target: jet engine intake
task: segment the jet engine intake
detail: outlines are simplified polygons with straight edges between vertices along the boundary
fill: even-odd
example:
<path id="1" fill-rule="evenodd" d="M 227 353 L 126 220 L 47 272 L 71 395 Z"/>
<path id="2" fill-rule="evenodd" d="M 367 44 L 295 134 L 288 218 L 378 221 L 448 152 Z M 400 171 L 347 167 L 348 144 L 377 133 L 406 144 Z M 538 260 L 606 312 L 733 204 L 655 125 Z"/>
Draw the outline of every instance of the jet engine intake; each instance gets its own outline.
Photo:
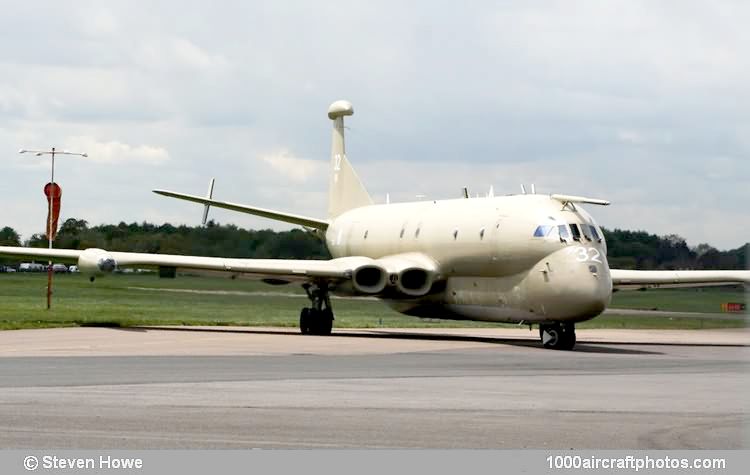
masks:
<path id="1" fill-rule="evenodd" d="M 425 295 L 430 291 L 437 275 L 437 266 L 431 258 L 419 253 L 407 253 L 398 255 L 389 256 L 376 260 L 374 263 L 383 267 L 387 272 L 390 277 L 388 280 L 390 285 L 394 286 L 399 293 L 413 297 L 417 297 Z"/>
<path id="2" fill-rule="evenodd" d="M 377 294 L 382 292 L 385 288 L 387 281 L 387 272 L 383 268 L 376 265 L 362 265 L 354 270 L 352 274 L 352 283 L 356 291 L 366 294 Z"/>
<path id="3" fill-rule="evenodd" d="M 399 286 L 404 293 L 411 292 L 422 295 L 428 291 L 432 280 L 427 270 L 418 268 L 410 268 L 401 272 L 399 276 L 397 286 Z"/>

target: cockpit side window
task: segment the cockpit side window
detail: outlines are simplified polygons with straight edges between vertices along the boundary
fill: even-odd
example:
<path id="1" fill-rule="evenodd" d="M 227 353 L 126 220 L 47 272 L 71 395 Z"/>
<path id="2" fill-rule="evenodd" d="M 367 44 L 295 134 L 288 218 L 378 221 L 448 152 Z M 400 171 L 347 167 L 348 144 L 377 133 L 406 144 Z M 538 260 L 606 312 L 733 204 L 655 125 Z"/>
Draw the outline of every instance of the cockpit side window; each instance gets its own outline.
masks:
<path id="1" fill-rule="evenodd" d="M 596 226 L 592 225 L 590 225 L 591 234 L 596 241 L 601 242 L 602 240 L 596 228 Z"/>
<path id="2" fill-rule="evenodd" d="M 539 225 L 534 232 L 533 236 L 536 237 L 546 237 L 553 228 L 553 226 L 549 225 Z"/>
<path id="3" fill-rule="evenodd" d="M 579 229 L 577 224 L 573 223 L 570 224 L 570 229 L 574 240 L 579 241 L 581 240 L 581 233 Z"/>

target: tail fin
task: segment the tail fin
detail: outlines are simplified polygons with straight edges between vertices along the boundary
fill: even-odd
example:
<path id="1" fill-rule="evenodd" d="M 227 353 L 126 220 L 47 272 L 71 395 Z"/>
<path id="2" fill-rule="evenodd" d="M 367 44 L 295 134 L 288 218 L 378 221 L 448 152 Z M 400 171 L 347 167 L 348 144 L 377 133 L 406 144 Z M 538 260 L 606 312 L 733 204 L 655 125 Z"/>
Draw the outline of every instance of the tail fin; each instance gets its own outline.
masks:
<path id="1" fill-rule="evenodd" d="M 328 116 L 333 122 L 330 181 L 329 186 L 329 199 L 328 212 L 329 218 L 333 218 L 351 209 L 369 205 L 374 203 L 345 155 L 344 128 L 344 116 L 349 116 L 353 114 L 353 108 L 351 102 L 341 100 L 335 102 L 329 107 Z"/>

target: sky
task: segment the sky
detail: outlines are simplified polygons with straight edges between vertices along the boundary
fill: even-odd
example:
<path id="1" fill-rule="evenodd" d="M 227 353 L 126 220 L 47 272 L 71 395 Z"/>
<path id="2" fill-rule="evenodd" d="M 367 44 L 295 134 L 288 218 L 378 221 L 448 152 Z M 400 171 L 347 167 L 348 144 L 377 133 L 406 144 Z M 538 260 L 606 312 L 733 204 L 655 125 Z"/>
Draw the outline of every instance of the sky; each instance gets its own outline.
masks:
<path id="1" fill-rule="evenodd" d="M 214 198 L 325 218 L 331 125 L 326 115 L 328 104 L 341 98 L 353 102 L 355 115 L 347 120 L 347 155 L 375 200 L 410 201 L 420 194 L 431 199 L 459 198 L 462 187 L 484 195 L 492 185 L 496 194 L 519 193 L 521 183 L 536 185 L 537 192 L 573 194 L 612 200 L 611 207 L 588 207 L 601 226 L 684 236 L 692 246 L 705 242 L 724 250 L 749 242 L 750 164 L 750 3 L 739 1 L 591 1 L 397 2 L 326 1 L 322 2 L 125 1 L 23 2 L 0 0 L 0 225 L 11 226 L 26 238 L 45 229 L 46 203 L 42 190 L 49 177 L 49 159 L 17 152 L 21 148 L 56 148 L 88 153 L 88 158 L 64 157 L 56 161 L 56 179 L 63 189 L 61 218 L 85 219 L 91 224 L 143 221 L 199 225 L 203 206 L 154 195 L 155 187 L 204 195 L 210 178 L 216 177 Z M 245 227 L 287 229 L 288 225 L 214 208 L 212 219 Z"/>

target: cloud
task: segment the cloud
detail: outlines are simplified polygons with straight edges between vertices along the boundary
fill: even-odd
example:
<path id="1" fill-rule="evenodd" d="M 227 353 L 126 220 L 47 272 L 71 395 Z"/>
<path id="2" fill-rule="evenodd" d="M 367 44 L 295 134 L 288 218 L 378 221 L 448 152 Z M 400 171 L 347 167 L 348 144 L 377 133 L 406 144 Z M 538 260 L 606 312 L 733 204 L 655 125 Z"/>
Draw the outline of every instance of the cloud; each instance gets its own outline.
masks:
<path id="1" fill-rule="evenodd" d="M 633 130 L 623 129 L 618 131 L 617 132 L 617 137 L 620 141 L 636 145 L 642 144 L 644 141 L 642 134 Z"/>
<path id="2" fill-rule="evenodd" d="M 89 156 L 81 160 L 99 163 L 136 163 L 157 166 L 163 165 L 170 159 L 168 151 L 161 147 L 146 145 L 142 145 L 134 146 L 114 140 L 104 142 L 98 141 L 92 137 L 82 136 L 68 138 L 65 142 L 67 149 L 81 153 L 85 153 Z"/>
<path id="3" fill-rule="evenodd" d="M 306 183 L 312 178 L 321 174 L 325 168 L 324 163 L 318 161 L 294 157 L 288 150 L 282 150 L 268 154 L 260 155 L 260 160 L 272 168 L 276 172 L 295 183 Z"/>
<path id="4" fill-rule="evenodd" d="M 62 5 L 53 1 L 8 4 L 0 17 L 0 150 L 10 151 L 2 172 L 6 185 L 0 219 L 27 234 L 38 231 L 38 219 L 28 220 L 26 203 L 36 203 L 43 164 L 12 156 L 21 147 L 57 146 L 88 151 L 95 166 L 78 167 L 72 161 L 59 171 L 66 180 L 66 210 L 76 217 L 107 220 L 179 219 L 195 223 L 195 207 L 152 196 L 150 186 L 203 194 L 208 177 L 216 176 L 220 198 L 318 216 L 323 213 L 331 126 L 325 111 L 334 99 L 351 99 L 357 113 L 347 120 L 347 154 L 374 196 L 411 200 L 418 192 L 433 197 L 456 197 L 463 185 L 483 193 L 493 183 L 498 194 L 518 191 L 518 184 L 536 182 L 538 189 L 612 198 L 612 207 L 592 210 L 608 226 L 635 227 L 685 236 L 691 243 L 706 241 L 718 247 L 735 247 L 749 239 L 741 225 L 750 197 L 746 182 L 750 176 L 750 58 L 742 47 L 750 42 L 750 4 L 635 0 L 526 2 L 408 3 L 333 1 L 324 5 L 301 2 L 222 2 L 220 6 L 170 1 Z M 277 227 L 282 224 L 216 211 L 224 222 Z M 129 197 L 118 201 L 108 190 L 115 186 Z M 133 163 L 161 166 L 165 174 Z M 162 210 L 151 219 L 146 210 Z M 29 31 L 28 18 L 34 18 L 34 31 Z"/>
<path id="5" fill-rule="evenodd" d="M 227 66 L 227 60 L 220 54 L 213 54 L 189 39 L 178 36 L 151 35 L 141 39 L 128 49 L 133 64 L 147 71 L 152 71 L 162 74 L 166 73 L 171 75 L 180 70 L 189 70 L 192 74 L 199 73 L 209 73 L 214 74 Z"/>

